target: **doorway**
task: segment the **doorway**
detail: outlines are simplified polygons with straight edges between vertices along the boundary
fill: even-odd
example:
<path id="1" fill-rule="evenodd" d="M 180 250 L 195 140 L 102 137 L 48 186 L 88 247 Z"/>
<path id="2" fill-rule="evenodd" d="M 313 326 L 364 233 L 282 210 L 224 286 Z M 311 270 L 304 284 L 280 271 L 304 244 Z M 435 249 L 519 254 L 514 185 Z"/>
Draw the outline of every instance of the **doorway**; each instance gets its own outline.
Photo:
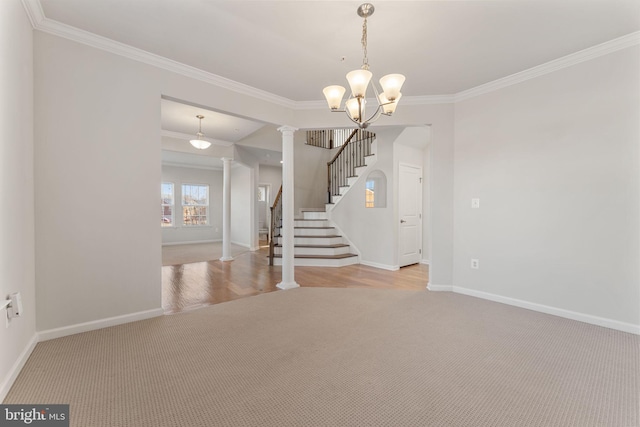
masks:
<path id="1" fill-rule="evenodd" d="M 418 263 L 421 261 L 422 253 L 422 167 L 403 163 L 399 163 L 398 197 L 399 229 L 398 262 L 400 267 Z"/>

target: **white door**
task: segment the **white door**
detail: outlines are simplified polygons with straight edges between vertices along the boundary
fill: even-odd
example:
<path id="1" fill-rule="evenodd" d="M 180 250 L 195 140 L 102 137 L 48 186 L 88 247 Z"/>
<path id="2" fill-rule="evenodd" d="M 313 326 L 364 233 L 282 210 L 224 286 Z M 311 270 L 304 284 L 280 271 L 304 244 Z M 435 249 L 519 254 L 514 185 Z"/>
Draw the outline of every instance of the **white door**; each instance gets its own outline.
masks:
<path id="1" fill-rule="evenodd" d="M 401 163 L 399 166 L 399 179 L 398 183 L 399 187 L 398 195 L 399 211 L 399 267 L 421 262 L 422 230 L 422 168 L 420 167 Z"/>

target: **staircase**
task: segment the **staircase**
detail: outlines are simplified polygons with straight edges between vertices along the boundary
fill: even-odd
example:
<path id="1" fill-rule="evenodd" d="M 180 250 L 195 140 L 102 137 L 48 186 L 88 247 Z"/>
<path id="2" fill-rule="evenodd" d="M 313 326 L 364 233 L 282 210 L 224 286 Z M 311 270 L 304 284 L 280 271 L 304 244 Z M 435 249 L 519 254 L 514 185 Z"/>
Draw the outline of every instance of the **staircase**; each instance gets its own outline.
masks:
<path id="1" fill-rule="evenodd" d="M 375 153 L 374 142 L 375 135 L 369 132 L 359 130 L 350 132 L 345 138 L 341 148 L 331 161 L 327 164 L 328 178 L 328 202 L 323 209 L 301 209 L 302 218 L 294 218 L 294 265 L 301 266 L 339 267 L 359 263 L 359 257 L 352 249 L 347 239 L 341 235 L 333 222 L 329 218 L 328 213 L 346 193 L 370 163 Z M 272 209 L 272 229 L 270 257 L 271 265 L 282 265 L 281 206 L 280 191 Z M 332 137 L 336 137 L 338 133 L 331 133 Z M 315 138 L 316 142 L 322 138 Z"/>
<path id="2" fill-rule="evenodd" d="M 351 247 L 327 218 L 327 211 L 312 209 L 302 209 L 302 218 L 294 219 L 294 265 L 299 266 L 310 266 L 339 267 L 359 263 L 358 255 L 351 252 Z M 274 249 L 274 265 L 282 265 L 282 238 L 278 229 Z"/>

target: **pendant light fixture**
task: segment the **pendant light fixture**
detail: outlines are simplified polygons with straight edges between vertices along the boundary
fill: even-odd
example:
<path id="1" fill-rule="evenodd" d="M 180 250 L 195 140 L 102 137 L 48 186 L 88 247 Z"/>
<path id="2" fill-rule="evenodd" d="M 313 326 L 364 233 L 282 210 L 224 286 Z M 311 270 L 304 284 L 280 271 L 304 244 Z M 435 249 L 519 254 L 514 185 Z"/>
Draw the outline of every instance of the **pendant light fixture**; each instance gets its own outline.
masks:
<path id="1" fill-rule="evenodd" d="M 362 37 L 363 61 L 361 69 L 353 70 L 346 75 L 351 91 L 351 96 L 345 101 L 345 108 L 341 110 L 342 99 L 346 90 L 343 86 L 335 85 L 325 87 L 323 91 L 329 107 L 332 112 L 346 112 L 348 118 L 362 129 L 368 128 L 369 124 L 378 119 L 381 114 L 391 116 L 395 111 L 398 102 L 402 95 L 400 90 L 405 80 L 405 76 L 401 74 L 390 74 L 383 77 L 379 80 L 382 92 L 378 91 L 375 84 L 371 83 L 377 104 L 376 110 L 370 117 L 366 118 L 366 93 L 372 74 L 369 70 L 367 54 L 367 20 L 374 12 L 374 6 L 369 3 L 363 3 L 357 10 L 357 14 L 364 19 L 362 30 Z"/>
<path id="2" fill-rule="evenodd" d="M 198 149 L 206 149 L 211 146 L 210 142 L 203 139 L 204 138 L 204 134 L 202 133 L 201 126 L 201 122 L 204 117 L 205 116 L 199 115 L 195 116 L 199 119 L 199 130 L 196 134 L 196 139 L 194 139 L 190 140 L 191 145 Z"/>

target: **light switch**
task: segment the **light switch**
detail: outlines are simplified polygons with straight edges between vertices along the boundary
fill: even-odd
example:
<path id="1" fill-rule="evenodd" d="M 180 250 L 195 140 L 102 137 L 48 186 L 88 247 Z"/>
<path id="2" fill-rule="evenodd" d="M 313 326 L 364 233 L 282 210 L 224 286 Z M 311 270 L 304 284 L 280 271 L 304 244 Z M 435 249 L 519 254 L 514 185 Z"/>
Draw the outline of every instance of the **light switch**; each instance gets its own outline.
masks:
<path id="1" fill-rule="evenodd" d="M 471 205 L 472 208 L 476 209 L 480 207 L 480 202 L 479 198 L 472 198 Z"/>

